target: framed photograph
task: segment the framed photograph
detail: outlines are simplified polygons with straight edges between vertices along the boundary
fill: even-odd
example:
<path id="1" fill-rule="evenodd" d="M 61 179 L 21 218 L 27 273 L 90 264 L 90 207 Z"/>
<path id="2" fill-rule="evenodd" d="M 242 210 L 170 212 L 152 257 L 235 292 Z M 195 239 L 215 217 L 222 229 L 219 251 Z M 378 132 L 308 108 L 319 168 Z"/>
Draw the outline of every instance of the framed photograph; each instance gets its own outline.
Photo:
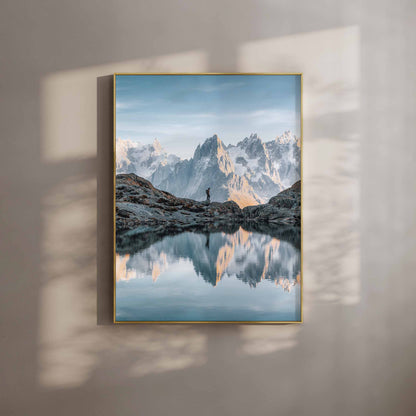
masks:
<path id="1" fill-rule="evenodd" d="M 302 74 L 243 74 L 239 73 L 167 74 L 114 74 L 114 323 L 302 323 L 302 203 Z"/>

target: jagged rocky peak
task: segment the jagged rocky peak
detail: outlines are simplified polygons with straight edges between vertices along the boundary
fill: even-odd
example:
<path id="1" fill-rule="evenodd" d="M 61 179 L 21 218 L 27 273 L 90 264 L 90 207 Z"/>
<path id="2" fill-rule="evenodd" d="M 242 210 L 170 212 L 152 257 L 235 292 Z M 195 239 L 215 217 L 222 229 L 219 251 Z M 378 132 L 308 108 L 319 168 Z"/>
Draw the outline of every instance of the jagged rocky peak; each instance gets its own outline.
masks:
<path id="1" fill-rule="evenodd" d="M 242 141 L 237 144 L 237 146 L 240 145 L 244 147 L 254 143 L 257 144 L 261 144 L 262 142 L 260 138 L 257 134 L 258 133 L 251 133 L 249 137 L 245 137 Z"/>
<path id="2" fill-rule="evenodd" d="M 224 146 L 222 142 L 219 138 L 217 134 L 215 134 L 211 137 L 206 139 L 204 143 L 202 145 L 198 145 L 197 150 L 196 148 L 195 154 L 198 154 L 198 156 L 203 157 L 218 154 L 220 150 L 224 150 Z"/>
<path id="3" fill-rule="evenodd" d="M 244 149 L 246 153 L 249 158 L 256 158 L 263 155 L 267 156 L 267 149 L 265 145 L 261 139 L 256 133 L 252 133 L 249 137 L 247 137 L 242 141 L 237 144 L 237 147 Z"/>
<path id="4" fill-rule="evenodd" d="M 152 146 L 155 152 L 159 153 L 163 153 L 164 151 L 163 147 L 162 146 L 157 138 L 156 137 L 153 141 Z"/>
<path id="5" fill-rule="evenodd" d="M 289 130 L 287 131 L 285 131 L 281 136 L 277 136 L 275 139 L 276 142 L 280 144 L 286 144 L 293 143 L 297 143 L 298 140 L 296 136 Z"/>
<path id="6" fill-rule="evenodd" d="M 216 167 L 222 172 L 227 175 L 228 175 L 234 172 L 234 168 L 233 163 L 223 143 L 215 133 L 213 136 L 205 140 L 203 144 L 198 146 L 194 154 L 193 161 L 194 167 L 198 166 L 198 169 L 202 169 Z"/>

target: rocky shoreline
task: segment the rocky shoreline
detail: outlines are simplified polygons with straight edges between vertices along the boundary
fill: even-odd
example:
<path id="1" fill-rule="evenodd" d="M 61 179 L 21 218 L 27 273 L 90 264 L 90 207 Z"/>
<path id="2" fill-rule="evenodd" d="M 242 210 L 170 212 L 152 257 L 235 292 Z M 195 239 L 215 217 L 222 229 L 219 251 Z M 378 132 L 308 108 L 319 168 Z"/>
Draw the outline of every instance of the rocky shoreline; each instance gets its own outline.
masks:
<path id="1" fill-rule="evenodd" d="M 301 226 L 301 181 L 298 181 L 287 189 L 281 192 L 277 195 L 271 198 L 268 203 L 254 206 L 248 206 L 243 209 L 243 216 L 245 221 L 249 222 L 253 221 L 259 223 L 270 223 L 278 225 L 286 225 Z"/>
<path id="2" fill-rule="evenodd" d="M 246 207 L 242 209 L 233 201 L 228 201 L 223 203 L 215 202 L 208 203 L 185 198 L 179 198 L 169 193 L 157 189 L 148 181 L 134 174 L 130 173 L 116 175 L 116 228 L 119 233 L 135 230 L 135 234 L 152 233 L 161 234 L 197 230 L 201 232 L 213 232 L 216 228 L 236 225 L 236 226 L 245 224 L 247 228 L 258 227 L 262 224 L 275 227 L 280 226 L 300 226 L 300 208 L 301 202 L 300 181 L 296 182 L 292 187 L 281 192 L 265 204 Z"/>

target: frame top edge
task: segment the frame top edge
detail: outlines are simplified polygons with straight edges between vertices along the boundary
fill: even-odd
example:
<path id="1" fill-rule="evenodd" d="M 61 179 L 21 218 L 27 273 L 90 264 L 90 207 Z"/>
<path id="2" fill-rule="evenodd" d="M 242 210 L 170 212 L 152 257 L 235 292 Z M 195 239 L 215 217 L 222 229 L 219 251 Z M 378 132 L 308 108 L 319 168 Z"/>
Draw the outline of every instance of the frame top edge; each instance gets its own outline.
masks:
<path id="1" fill-rule="evenodd" d="M 291 73 L 287 72 L 283 73 L 261 72 L 116 72 L 112 74 L 115 76 L 144 75 L 238 75 L 254 75 L 277 76 L 275 75 L 282 76 L 301 76 L 304 74 L 299 72 Z"/>

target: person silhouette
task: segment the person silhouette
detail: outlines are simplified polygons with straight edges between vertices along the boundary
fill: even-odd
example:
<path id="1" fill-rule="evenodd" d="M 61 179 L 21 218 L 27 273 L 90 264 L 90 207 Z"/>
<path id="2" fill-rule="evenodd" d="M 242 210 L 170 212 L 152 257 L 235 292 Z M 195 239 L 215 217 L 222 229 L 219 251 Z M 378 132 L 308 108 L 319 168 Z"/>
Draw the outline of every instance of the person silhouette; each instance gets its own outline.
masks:
<path id="1" fill-rule="evenodd" d="M 210 202 L 210 187 L 206 190 L 206 194 L 207 198 L 206 200 L 209 204 Z"/>

